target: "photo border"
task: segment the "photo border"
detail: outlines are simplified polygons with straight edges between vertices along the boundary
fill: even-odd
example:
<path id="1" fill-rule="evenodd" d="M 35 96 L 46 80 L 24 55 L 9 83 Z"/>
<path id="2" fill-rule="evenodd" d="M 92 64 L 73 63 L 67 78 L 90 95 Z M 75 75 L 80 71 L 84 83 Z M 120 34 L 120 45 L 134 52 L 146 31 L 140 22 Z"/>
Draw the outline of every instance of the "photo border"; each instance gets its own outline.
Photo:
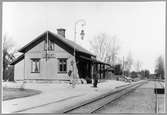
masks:
<path id="1" fill-rule="evenodd" d="M 151 2 L 158 1 L 156 2 L 162 1 L 166 2 L 165 11 L 167 10 L 166 5 L 167 7 L 167 3 L 166 0 L 3 0 L 1 1 L 0 2 L 0 31 L 1 29 L 0 34 L 1 38 L 0 41 L 1 45 L 0 46 L 0 67 L 1 65 L 0 70 L 0 75 L 1 85 L 2 85 L 2 81 L 3 69 L 2 52 L 2 21 L 3 21 L 2 19 L 3 2 Z M 165 24 L 165 91 L 166 93 L 167 91 L 167 77 L 166 79 L 167 73 L 167 52 L 166 54 L 167 50 L 167 39 L 166 37 L 167 33 L 166 35 L 167 23 L 167 15 L 166 15 Z M 148 113 L 110 113 L 113 115 L 131 114 L 144 114 L 148 115 Z M 165 92 L 165 94 L 165 113 L 157 113 L 160 114 L 166 114 L 167 112 L 167 96 Z M 2 115 L 2 103 L 0 106 L 0 111 Z M 2 86 L 1 87 L 1 101 L 2 99 Z M 35 114 L 33 113 L 26 113 L 29 114 Z M 41 114 L 45 114 L 47 113 L 43 113 Z M 165 14 L 166 14 L 167 14 L 166 11 Z M 152 113 L 149 114 L 152 115 Z"/>

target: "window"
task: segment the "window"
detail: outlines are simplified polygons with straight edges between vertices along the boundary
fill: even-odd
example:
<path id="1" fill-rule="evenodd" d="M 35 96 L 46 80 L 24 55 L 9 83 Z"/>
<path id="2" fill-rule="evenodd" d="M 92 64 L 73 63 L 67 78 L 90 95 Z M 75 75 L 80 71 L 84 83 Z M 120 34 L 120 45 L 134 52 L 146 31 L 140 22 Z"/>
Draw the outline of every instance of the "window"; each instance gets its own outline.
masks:
<path id="1" fill-rule="evenodd" d="M 48 49 L 47 46 L 47 40 L 45 40 L 44 45 L 44 50 L 49 50 L 50 51 L 54 50 L 54 42 L 53 42 L 49 40 L 48 41 Z"/>
<path id="2" fill-rule="evenodd" d="M 38 58 L 33 58 L 35 59 L 31 59 L 31 72 L 34 73 L 39 73 L 40 71 L 40 59 Z"/>
<path id="3" fill-rule="evenodd" d="M 59 72 L 67 72 L 67 59 L 66 58 L 63 58 L 59 59 Z"/>

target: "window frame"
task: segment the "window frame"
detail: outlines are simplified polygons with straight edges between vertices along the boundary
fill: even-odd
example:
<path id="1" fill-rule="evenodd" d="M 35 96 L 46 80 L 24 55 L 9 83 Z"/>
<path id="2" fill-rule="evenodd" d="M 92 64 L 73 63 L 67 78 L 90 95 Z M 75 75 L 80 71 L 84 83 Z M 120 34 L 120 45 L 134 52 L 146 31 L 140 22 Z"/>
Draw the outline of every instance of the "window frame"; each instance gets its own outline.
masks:
<path id="1" fill-rule="evenodd" d="M 31 73 L 40 73 L 40 58 L 31 58 Z M 35 63 L 39 63 L 39 67 L 38 72 L 33 71 L 33 63 L 35 60 Z"/>
<path id="2" fill-rule="evenodd" d="M 58 73 L 67 73 L 67 58 L 58 58 Z M 65 64 L 61 64 L 63 69 L 64 68 L 64 65 L 66 65 L 65 67 L 65 71 L 60 71 L 60 60 L 65 60 Z M 63 70 L 64 70 L 64 69 Z"/>
<path id="3" fill-rule="evenodd" d="M 48 48 L 47 45 L 47 40 L 45 38 L 44 43 L 44 51 L 48 50 L 49 51 L 54 51 L 55 50 L 55 46 L 54 42 L 48 39 Z M 50 45 L 54 45 L 52 46 L 53 48 L 54 49 L 50 49 Z"/>

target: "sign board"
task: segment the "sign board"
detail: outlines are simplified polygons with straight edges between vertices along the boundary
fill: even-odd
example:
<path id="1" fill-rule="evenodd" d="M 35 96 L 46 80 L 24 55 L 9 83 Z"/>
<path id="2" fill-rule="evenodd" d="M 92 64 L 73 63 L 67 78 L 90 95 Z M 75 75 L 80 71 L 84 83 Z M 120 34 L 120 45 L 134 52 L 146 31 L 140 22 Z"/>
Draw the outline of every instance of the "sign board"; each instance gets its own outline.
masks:
<path id="1" fill-rule="evenodd" d="M 41 55 L 43 56 L 41 57 L 46 58 L 46 57 L 49 58 L 56 58 L 56 54 L 50 53 L 45 54 L 47 53 L 45 53 Z"/>
<path id="2" fill-rule="evenodd" d="M 157 94 L 164 94 L 165 93 L 165 89 L 163 88 L 154 88 L 154 93 Z"/>

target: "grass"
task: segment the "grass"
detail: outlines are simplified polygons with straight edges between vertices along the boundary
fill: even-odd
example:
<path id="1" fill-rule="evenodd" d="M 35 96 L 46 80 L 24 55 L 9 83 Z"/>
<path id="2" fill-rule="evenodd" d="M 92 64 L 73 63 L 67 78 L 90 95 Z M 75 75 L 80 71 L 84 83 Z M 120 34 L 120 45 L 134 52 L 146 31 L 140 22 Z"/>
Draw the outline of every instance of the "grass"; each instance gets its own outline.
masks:
<path id="1" fill-rule="evenodd" d="M 14 99 L 17 98 L 21 98 L 30 96 L 39 94 L 42 92 L 38 90 L 28 89 L 13 88 L 3 88 L 3 101 L 8 100 Z"/>

